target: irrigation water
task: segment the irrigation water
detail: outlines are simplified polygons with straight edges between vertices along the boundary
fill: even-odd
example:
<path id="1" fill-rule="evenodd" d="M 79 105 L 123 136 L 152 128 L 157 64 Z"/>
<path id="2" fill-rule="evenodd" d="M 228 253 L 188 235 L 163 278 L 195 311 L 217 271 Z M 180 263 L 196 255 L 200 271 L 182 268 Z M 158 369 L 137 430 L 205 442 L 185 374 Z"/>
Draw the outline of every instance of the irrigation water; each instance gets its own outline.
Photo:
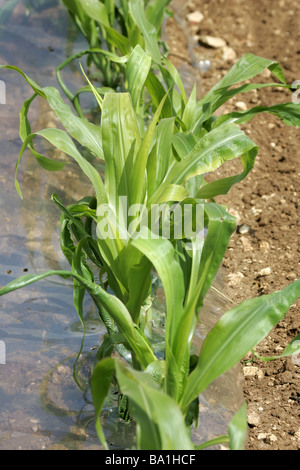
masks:
<path id="1" fill-rule="evenodd" d="M 2 297 L 0 303 L 0 340 L 6 357 L 0 361 L 0 449 L 14 450 L 19 449 L 102 449 L 94 428 L 93 407 L 88 382 L 90 370 L 95 361 L 97 348 L 105 331 L 89 298 L 85 300 L 85 312 L 86 334 L 81 353 L 76 364 L 76 383 L 72 374 L 77 354 L 81 347 L 83 331 L 73 304 L 73 290 L 70 282 L 52 278 Z M 0 157 L 0 207 L 1 215 L 0 236 L 0 286 L 25 273 L 43 272 L 52 269 L 68 269 L 67 263 L 60 250 L 59 241 L 59 211 L 49 198 L 55 190 L 66 205 L 90 194 L 90 186 L 74 163 L 70 163 L 63 172 L 53 173 L 43 171 L 28 151 L 24 154 L 19 174 L 24 200 L 20 199 L 14 187 L 14 173 L 21 143 L 18 133 L 19 111 L 25 99 L 31 97 L 31 89 L 19 75 L 7 71 L 0 77 L 5 83 L 5 104 L 0 103 L 1 146 Z M 42 86 L 57 86 L 55 69 L 69 55 L 87 47 L 85 40 L 80 38 L 69 19 L 66 10 L 54 0 L 32 3 L 41 7 L 31 9 L 26 16 L 27 0 L 12 2 L 15 6 L 0 29 L 0 63 L 18 66 Z M 238 367 L 216 381 L 200 398 L 199 426 L 195 432 L 195 441 L 200 443 L 219 434 L 226 433 L 229 420 L 242 403 L 242 391 L 239 381 L 241 377 Z M 222 272 L 220 272 L 212 290 L 208 293 L 193 346 L 198 350 L 206 334 L 224 311 L 232 306 L 218 291 L 223 291 Z M 104 411 L 105 430 L 112 448 L 125 448 L 131 445 L 134 434 L 133 426 L 120 423 L 116 417 L 114 395 Z M 43 100 L 37 100 L 29 115 L 35 129 L 56 126 L 55 117 Z M 70 67 L 64 71 L 64 77 L 69 87 L 75 90 L 85 83 L 78 68 Z M 164 308 L 162 288 L 154 284 L 153 294 L 158 311 Z M 196 81 L 195 68 L 181 71 L 187 88 Z M 42 152 L 54 152 L 51 148 L 41 147 Z M 56 159 L 65 157 L 56 153 Z"/>

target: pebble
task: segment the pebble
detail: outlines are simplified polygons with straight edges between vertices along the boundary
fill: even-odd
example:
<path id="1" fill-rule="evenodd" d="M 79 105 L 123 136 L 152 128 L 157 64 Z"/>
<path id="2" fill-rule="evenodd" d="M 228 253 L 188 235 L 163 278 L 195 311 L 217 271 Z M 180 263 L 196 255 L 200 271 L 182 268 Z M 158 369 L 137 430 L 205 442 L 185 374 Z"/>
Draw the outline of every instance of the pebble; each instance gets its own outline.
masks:
<path id="1" fill-rule="evenodd" d="M 257 435 L 257 439 L 259 440 L 263 440 L 266 442 L 264 443 L 271 444 L 273 442 L 277 441 L 277 437 L 274 434 L 260 433 Z"/>
<path id="2" fill-rule="evenodd" d="M 255 216 L 256 216 L 262 213 L 263 211 L 264 210 L 254 207 L 252 207 L 250 212 Z"/>
<path id="3" fill-rule="evenodd" d="M 250 411 L 249 413 L 248 411 L 248 424 L 254 426 L 258 426 L 260 424 L 261 420 L 259 415 L 255 412 L 254 411 Z"/>
<path id="4" fill-rule="evenodd" d="M 187 15 L 187 20 L 193 23 L 198 23 L 198 24 L 204 19 L 204 15 L 199 11 L 195 11 Z"/>
<path id="5" fill-rule="evenodd" d="M 237 55 L 233 48 L 229 47 L 230 46 L 225 46 L 223 49 L 223 57 L 222 55 L 223 60 L 228 61 L 232 61 L 236 59 Z"/>
<path id="6" fill-rule="evenodd" d="M 273 442 L 277 441 L 277 437 L 273 434 L 269 434 L 265 439 L 265 441 L 267 444 L 271 444 Z"/>
<path id="7" fill-rule="evenodd" d="M 289 371 L 285 371 L 281 376 L 281 381 L 282 385 L 284 383 L 292 383 L 293 381 L 293 374 Z"/>
<path id="8" fill-rule="evenodd" d="M 296 275 L 294 272 L 291 272 L 287 274 L 286 277 L 287 280 L 295 280 L 297 276 Z"/>
<path id="9" fill-rule="evenodd" d="M 242 244 L 245 252 L 253 251 L 253 247 L 252 247 L 251 243 L 246 237 L 242 236 L 241 239 Z"/>
<path id="10" fill-rule="evenodd" d="M 238 226 L 237 230 L 239 234 L 244 234 L 248 233 L 250 229 L 249 226 L 245 225 L 247 224 L 243 224 L 239 226 Z"/>
<path id="11" fill-rule="evenodd" d="M 243 273 L 239 272 L 235 273 L 232 273 L 228 275 L 228 279 L 229 279 L 228 285 L 231 287 L 235 286 L 240 285 L 244 277 Z"/>
<path id="12" fill-rule="evenodd" d="M 216 49 L 222 48 L 226 47 L 226 41 L 221 38 L 210 36 L 199 36 L 199 42 L 204 46 Z"/>
<path id="13" fill-rule="evenodd" d="M 266 241 L 262 241 L 260 244 L 260 248 L 262 251 L 266 251 L 269 250 L 270 246 L 270 244 Z"/>
<path id="14" fill-rule="evenodd" d="M 243 373 L 245 377 L 255 377 L 259 379 L 261 379 L 264 377 L 264 373 L 263 370 L 258 367 L 252 366 L 245 366 L 243 369 Z"/>
<path id="15" fill-rule="evenodd" d="M 239 101 L 235 103 L 235 107 L 241 110 L 242 111 L 246 111 L 248 108 L 246 103 L 242 101 Z"/>
<path id="16" fill-rule="evenodd" d="M 261 276 L 269 276 L 272 272 L 272 271 L 270 267 L 266 267 L 268 268 L 263 268 L 258 274 Z"/>

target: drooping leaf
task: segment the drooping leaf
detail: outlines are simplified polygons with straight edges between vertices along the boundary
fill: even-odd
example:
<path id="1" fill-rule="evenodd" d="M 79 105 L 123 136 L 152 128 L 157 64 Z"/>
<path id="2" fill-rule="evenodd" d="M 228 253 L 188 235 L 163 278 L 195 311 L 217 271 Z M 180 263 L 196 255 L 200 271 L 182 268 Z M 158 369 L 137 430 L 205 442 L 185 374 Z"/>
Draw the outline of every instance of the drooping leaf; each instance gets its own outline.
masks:
<path id="1" fill-rule="evenodd" d="M 217 120 L 217 125 L 222 124 L 225 122 L 234 122 L 240 124 L 247 122 L 259 113 L 269 113 L 274 115 L 281 119 L 287 125 L 296 127 L 300 126 L 300 108 L 298 104 L 292 103 L 284 103 L 279 105 L 269 106 L 257 106 L 250 109 L 246 111 L 229 113 L 222 116 Z"/>
<path id="2" fill-rule="evenodd" d="M 157 359 L 149 343 L 135 326 L 129 313 L 124 304 L 118 298 L 113 295 L 108 293 L 100 286 L 91 281 L 90 277 L 86 278 L 73 271 L 56 270 L 52 270 L 45 273 L 39 274 L 30 274 L 24 275 L 0 289 L 0 296 L 1 296 L 27 286 L 33 283 L 50 276 L 57 275 L 66 278 L 74 277 L 87 291 L 90 294 L 99 310 L 103 307 L 115 322 L 120 332 L 124 337 L 129 346 L 138 359 L 142 367 L 146 368 L 149 364 Z"/>
<path id="3" fill-rule="evenodd" d="M 214 129 L 199 140 L 195 146 L 181 161 L 177 162 L 173 165 L 164 181 L 150 199 L 149 204 L 156 203 L 166 187 L 170 184 L 183 184 L 191 177 L 213 171 L 220 167 L 224 162 L 242 156 L 247 156 L 257 146 L 236 126 L 226 125 Z M 196 196 L 200 198 L 204 198 L 200 195 Z"/>
<path id="4" fill-rule="evenodd" d="M 57 148 L 73 158 L 78 164 L 82 170 L 91 181 L 97 197 L 99 201 L 106 202 L 107 197 L 101 177 L 97 170 L 80 154 L 69 135 L 61 129 L 49 128 L 31 134 L 27 137 L 22 146 L 16 168 L 16 172 L 15 176 L 16 186 L 20 194 L 21 195 L 17 179 L 17 171 L 22 155 L 24 151 L 35 136 L 40 136 L 44 138 Z M 37 157 L 35 152 L 33 156 Z"/>
<path id="5" fill-rule="evenodd" d="M 274 325 L 282 319 L 292 305 L 300 295 L 300 280 L 297 280 L 282 290 L 273 293 L 248 300 L 244 302 L 225 313 L 208 335 L 205 340 L 201 349 L 197 366 L 189 377 L 184 393 L 182 404 L 183 409 L 187 407 L 191 401 L 199 395 L 214 380 L 219 376 L 229 370 L 238 362 L 256 345 L 267 335 Z"/>
<path id="6" fill-rule="evenodd" d="M 292 340 L 280 355 L 272 356 L 261 356 L 256 353 L 255 352 L 255 357 L 256 357 L 266 362 L 276 360 L 276 359 L 294 355 L 297 356 L 300 352 L 300 334 L 299 334 Z"/>

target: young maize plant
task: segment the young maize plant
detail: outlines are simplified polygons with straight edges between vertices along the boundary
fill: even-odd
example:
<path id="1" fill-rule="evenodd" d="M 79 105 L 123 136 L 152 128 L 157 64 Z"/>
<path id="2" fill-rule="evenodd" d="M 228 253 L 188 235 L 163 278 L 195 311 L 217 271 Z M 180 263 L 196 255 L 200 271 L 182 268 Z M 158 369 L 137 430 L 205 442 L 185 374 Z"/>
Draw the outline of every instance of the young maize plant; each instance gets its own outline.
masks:
<path id="1" fill-rule="evenodd" d="M 12 66 L 1 66 L 19 72 L 35 92 L 23 105 L 20 115 L 20 135 L 23 142 L 16 168 L 16 187 L 22 197 L 17 172 L 23 152 L 29 148 L 39 163 L 47 170 L 61 170 L 64 165 L 39 154 L 34 147 L 34 140 L 38 135 L 75 160 L 92 184 L 95 194 L 65 208 L 56 193 L 51 197 L 61 211 L 61 247 L 70 265 L 70 271 L 50 271 L 43 274 L 27 274 L 0 289 L 0 296 L 52 275 L 74 278 L 74 305 L 83 324 L 83 299 L 86 292 L 92 297 L 108 332 L 99 348 L 99 361 L 92 371 L 91 386 L 95 407 L 97 432 L 103 445 L 108 448 L 100 420 L 100 415 L 111 386 L 117 386 L 120 394 L 128 400 L 130 418 L 136 422 L 138 449 L 162 450 L 181 449 L 200 449 L 218 442 L 229 442 L 231 449 L 243 449 L 247 428 L 245 405 L 230 422 L 227 435 L 197 447 L 191 440 L 191 426 L 198 421 L 198 397 L 215 379 L 229 370 L 260 342 L 286 313 L 300 295 L 300 279 L 280 291 L 248 300 L 225 313 L 208 335 L 197 355 L 192 351 L 192 343 L 203 301 L 219 269 L 230 238 L 235 228 L 235 220 L 224 207 L 214 202 L 214 197 L 228 192 L 233 185 L 243 180 L 253 167 L 258 150 L 257 145 L 238 127 L 260 112 L 273 113 L 289 125 L 299 126 L 300 111 L 296 104 L 290 103 L 215 116 L 216 110 L 234 95 L 267 86 L 289 88 L 279 63 L 249 54 L 240 59 L 217 85 L 200 100 L 196 100 L 196 87 L 188 98 L 178 73 L 165 57 L 155 65 L 164 80 L 160 80 L 153 68 L 153 58 L 137 44 L 132 51 L 121 58 L 126 65 L 127 91 L 122 93 L 106 92 L 103 98 L 90 83 L 100 109 L 101 123 L 97 125 L 72 111 L 55 87 L 41 88 L 19 69 Z M 147 328 L 147 312 L 151 310 L 151 288 L 153 273 L 161 280 L 165 296 L 164 331 L 159 349 Z M 50 128 L 31 133 L 28 111 L 36 95 L 46 99 L 65 130 Z M 240 157 L 244 169 L 241 174 L 219 179 L 214 172 L 224 163 Z M 268 67 L 279 83 L 259 84 L 241 84 L 256 76 Z M 152 97 L 152 118 L 148 124 L 142 113 L 145 92 Z M 105 163 L 103 177 L 84 152 Z M 296 337 L 282 355 L 295 354 L 300 347 Z M 178 220 L 190 222 L 183 230 Z M 208 174 L 216 177 L 212 182 L 205 181 Z M 111 357 L 114 351 L 119 352 L 119 358 Z M 170 231 L 164 233 L 167 220 Z M 186 215 L 185 208 L 192 211 Z"/>
<path id="2" fill-rule="evenodd" d="M 80 93 L 89 91 L 89 87 L 82 87 L 75 95 L 68 89 L 61 76 L 62 69 L 72 62 L 84 55 L 88 56 L 88 65 L 92 64 L 96 66 L 95 74 L 99 76 L 102 86 L 100 91 L 104 92 L 109 88 L 113 90 L 124 89 L 126 78 L 124 63 L 119 57 L 129 55 L 136 45 L 140 45 L 155 62 L 160 64 L 162 60 L 162 55 L 168 51 L 168 47 L 161 39 L 161 31 L 164 19 L 167 13 L 167 8 L 172 0 L 155 0 L 150 2 L 145 0 L 62 0 L 76 26 L 88 42 L 88 48 L 67 58 L 57 69 L 57 76 L 61 87 L 74 104 L 79 113 L 78 97 Z"/>

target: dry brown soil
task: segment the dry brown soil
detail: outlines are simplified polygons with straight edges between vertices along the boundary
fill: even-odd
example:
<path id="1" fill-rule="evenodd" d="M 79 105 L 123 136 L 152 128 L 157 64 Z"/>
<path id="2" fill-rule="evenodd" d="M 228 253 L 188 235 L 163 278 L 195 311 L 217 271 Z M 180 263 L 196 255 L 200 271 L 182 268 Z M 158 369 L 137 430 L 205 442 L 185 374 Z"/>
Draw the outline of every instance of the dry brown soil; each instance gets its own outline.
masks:
<path id="1" fill-rule="evenodd" d="M 300 277 L 300 252 L 299 241 L 300 231 L 299 208 L 300 182 L 299 151 L 299 129 L 287 126 L 273 115 L 264 113 L 256 117 L 242 128 L 260 148 L 254 169 L 246 179 L 217 201 L 225 203 L 231 213 L 237 216 L 239 225 L 247 224 L 249 230 L 244 233 L 235 232 L 223 262 L 227 282 L 226 293 L 235 304 L 252 297 L 278 290 Z M 281 62 L 288 83 L 300 80 L 300 37 L 299 22 L 300 4 L 298 0 L 254 0 L 250 2 L 239 0 L 194 0 L 185 8 L 183 16 L 194 11 L 199 11 L 205 16 L 199 24 L 182 23 L 174 18 L 168 21 L 168 40 L 172 59 L 178 68 L 186 71 L 192 62 L 186 48 L 192 46 L 195 61 L 201 59 L 211 59 L 211 69 L 197 76 L 199 97 L 209 90 L 241 56 L 248 52 Z M 250 354 L 241 365 L 245 368 L 244 394 L 248 404 L 248 418 L 249 430 L 246 450 L 300 450 L 300 359 L 296 357 L 281 359 L 271 362 L 258 361 L 246 363 L 246 359 L 253 358 Z M 300 302 L 298 301 L 284 318 L 255 349 L 257 353 L 264 356 L 278 355 L 300 331 Z M 270 105 L 291 101 L 291 94 L 268 88 L 261 91 L 240 95 L 226 104 L 221 111 L 226 112 L 261 105 Z M 210 49 L 203 46 L 193 37 L 199 35 L 208 35 L 224 39 L 228 47 L 234 50 L 237 58 L 223 58 L 224 49 Z M 222 169 L 223 174 L 237 174 L 239 169 L 238 162 Z M 259 81 L 274 81 L 266 73 L 259 77 Z M 173 3 L 173 8 L 184 7 L 184 0 Z"/>

